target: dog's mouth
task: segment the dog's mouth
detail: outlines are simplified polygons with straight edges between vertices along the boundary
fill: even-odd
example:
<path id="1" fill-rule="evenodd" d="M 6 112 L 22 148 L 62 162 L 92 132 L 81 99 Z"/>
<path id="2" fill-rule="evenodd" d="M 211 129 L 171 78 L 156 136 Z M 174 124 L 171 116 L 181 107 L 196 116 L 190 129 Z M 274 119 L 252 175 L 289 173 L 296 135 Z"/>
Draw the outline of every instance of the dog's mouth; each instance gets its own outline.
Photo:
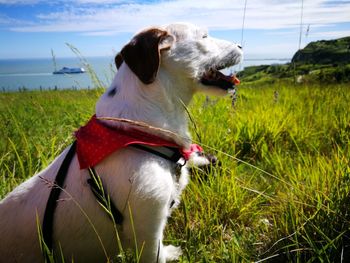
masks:
<path id="1" fill-rule="evenodd" d="M 203 74 L 200 80 L 200 81 L 203 85 L 210 86 L 215 86 L 225 90 L 235 89 L 233 88 L 240 83 L 239 79 L 234 75 L 226 75 L 219 71 L 223 68 L 219 68 L 217 69 L 210 69 Z"/>

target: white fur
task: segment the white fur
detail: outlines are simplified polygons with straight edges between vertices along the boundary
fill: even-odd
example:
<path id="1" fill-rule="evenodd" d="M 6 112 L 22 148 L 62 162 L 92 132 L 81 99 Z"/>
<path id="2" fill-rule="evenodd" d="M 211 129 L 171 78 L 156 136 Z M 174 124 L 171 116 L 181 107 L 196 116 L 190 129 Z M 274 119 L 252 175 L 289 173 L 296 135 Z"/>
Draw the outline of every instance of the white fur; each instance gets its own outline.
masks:
<path id="1" fill-rule="evenodd" d="M 187 105 L 196 91 L 202 91 L 218 94 L 225 94 L 220 88 L 203 86 L 199 82 L 199 78 L 210 66 L 228 63 L 235 64 L 241 59 L 242 53 L 236 44 L 208 37 L 206 31 L 189 24 L 177 24 L 163 27 L 176 39 L 169 50 L 162 51 L 160 68 L 155 81 L 149 85 L 143 84 L 123 62 L 110 87 L 97 103 L 96 108 L 97 117 L 119 117 L 147 123 L 153 126 L 169 130 L 177 134 L 172 139 L 184 147 L 189 145 L 190 137 L 185 110 L 182 103 Z M 176 178 L 172 163 L 152 154 L 129 147 L 113 153 L 94 168 L 101 177 L 113 201 L 124 216 L 124 223 L 117 229 L 124 249 L 135 249 L 135 242 L 139 250 L 143 247 L 141 262 L 164 262 L 178 259 L 182 252 L 179 248 L 171 246 L 162 246 L 163 232 L 167 219 L 171 212 L 170 205 L 175 199 L 175 208 L 179 203 L 180 194 L 189 181 L 187 168 L 183 166 L 180 178 Z M 56 250 L 61 247 L 67 263 L 72 259 L 76 262 L 106 262 L 108 258 L 113 259 L 119 254 L 115 232 L 111 221 L 97 203 L 87 183 L 88 175 L 87 170 L 80 170 L 76 156 L 72 160 L 65 183 L 65 189 L 62 193 L 55 213 L 54 240 Z M 50 189 L 47 183 L 53 181 L 67 151 L 66 149 L 51 165 L 13 190 L 0 203 L 0 262 L 44 262 L 40 249 L 37 232 L 36 216 L 42 220 Z M 114 88 L 118 89 L 114 97 L 107 94 Z M 120 125 L 107 120 L 106 125 Z M 159 136 L 169 137 L 159 132 Z M 198 162 L 207 163 L 202 160 Z M 133 226 L 131 221 L 132 214 Z"/>

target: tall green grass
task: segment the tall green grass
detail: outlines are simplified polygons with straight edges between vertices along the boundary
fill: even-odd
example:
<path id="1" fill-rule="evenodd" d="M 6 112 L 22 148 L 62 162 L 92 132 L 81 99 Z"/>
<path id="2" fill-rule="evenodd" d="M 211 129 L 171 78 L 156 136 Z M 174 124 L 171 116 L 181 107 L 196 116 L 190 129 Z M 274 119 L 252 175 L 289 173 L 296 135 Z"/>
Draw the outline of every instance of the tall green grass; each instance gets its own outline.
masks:
<path id="1" fill-rule="evenodd" d="M 97 98 L 102 92 L 101 88 L 100 90 L 62 91 L 49 91 L 41 92 L 37 91 L 16 93 L 0 93 L 0 197 L 2 197 L 15 186 L 35 173 L 47 166 L 73 139 L 72 135 L 74 131 L 88 119 L 94 111 L 94 104 Z"/>
<path id="2" fill-rule="evenodd" d="M 222 165 L 205 174 L 199 170 L 194 172 L 190 185 L 184 192 L 180 208 L 174 212 L 166 228 L 165 243 L 180 245 L 185 252 L 180 262 L 340 262 L 349 257 L 350 197 L 350 112 L 350 87 L 344 85 L 330 86 L 293 86 L 289 84 L 279 83 L 272 86 L 241 86 L 238 99 L 233 109 L 229 98 L 207 101 L 204 96 L 197 96 L 191 106 L 190 111 L 197 127 L 202 146 L 219 157 Z M 0 198 L 21 182 L 48 165 L 72 140 L 73 131 L 86 122 L 94 111 L 94 105 L 102 90 L 65 91 L 10 93 L 0 93 Z M 194 140 L 199 140 L 194 132 Z"/>

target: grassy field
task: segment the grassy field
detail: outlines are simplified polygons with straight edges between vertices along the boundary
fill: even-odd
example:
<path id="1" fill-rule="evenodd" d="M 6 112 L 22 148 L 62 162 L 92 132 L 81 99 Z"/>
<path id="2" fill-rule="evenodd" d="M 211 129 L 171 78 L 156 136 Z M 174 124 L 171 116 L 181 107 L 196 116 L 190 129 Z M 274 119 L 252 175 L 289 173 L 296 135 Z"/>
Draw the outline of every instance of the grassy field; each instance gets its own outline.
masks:
<path id="1" fill-rule="evenodd" d="M 350 87 L 345 85 L 325 86 L 294 86 L 282 83 L 271 86 L 240 86 L 237 103 L 232 108 L 230 98 L 206 100 L 204 96 L 197 96 L 189 109 L 198 128 L 199 138 L 194 135 L 194 140 L 204 146 L 206 151 L 216 154 L 221 162 L 221 167 L 213 168 L 208 175 L 196 170 L 192 176 L 192 181 L 184 193 L 182 204 L 169 221 L 165 235 L 165 243 L 181 245 L 184 252 L 181 262 L 339 262 L 349 260 L 350 254 Z M 63 91 L 0 93 L 0 199 L 24 180 L 45 167 L 71 142 L 73 131 L 86 122 L 93 113 L 95 103 L 102 90 Z"/>

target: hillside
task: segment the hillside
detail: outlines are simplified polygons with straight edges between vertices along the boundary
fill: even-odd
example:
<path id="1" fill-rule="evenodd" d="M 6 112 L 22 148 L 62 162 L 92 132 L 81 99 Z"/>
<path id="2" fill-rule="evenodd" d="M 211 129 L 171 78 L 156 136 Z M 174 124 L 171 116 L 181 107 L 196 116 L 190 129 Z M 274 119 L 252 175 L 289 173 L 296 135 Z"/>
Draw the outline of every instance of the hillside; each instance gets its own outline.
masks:
<path id="1" fill-rule="evenodd" d="M 337 64 L 350 63 L 350 37 L 343 38 L 332 40 L 323 40 L 309 43 L 305 48 L 300 50 L 296 52 L 291 61 L 297 63 L 310 64 L 332 64 L 336 63 Z"/>
<path id="2" fill-rule="evenodd" d="M 343 38 L 332 40 L 323 40 L 309 43 L 306 47 L 296 52 L 293 57 L 291 63 L 281 65 L 277 64 L 271 65 L 263 65 L 246 67 L 244 70 L 238 73 L 239 77 L 245 82 L 273 82 L 277 80 L 283 79 L 299 81 L 323 82 L 325 81 L 333 83 L 350 82 L 350 37 Z"/>

